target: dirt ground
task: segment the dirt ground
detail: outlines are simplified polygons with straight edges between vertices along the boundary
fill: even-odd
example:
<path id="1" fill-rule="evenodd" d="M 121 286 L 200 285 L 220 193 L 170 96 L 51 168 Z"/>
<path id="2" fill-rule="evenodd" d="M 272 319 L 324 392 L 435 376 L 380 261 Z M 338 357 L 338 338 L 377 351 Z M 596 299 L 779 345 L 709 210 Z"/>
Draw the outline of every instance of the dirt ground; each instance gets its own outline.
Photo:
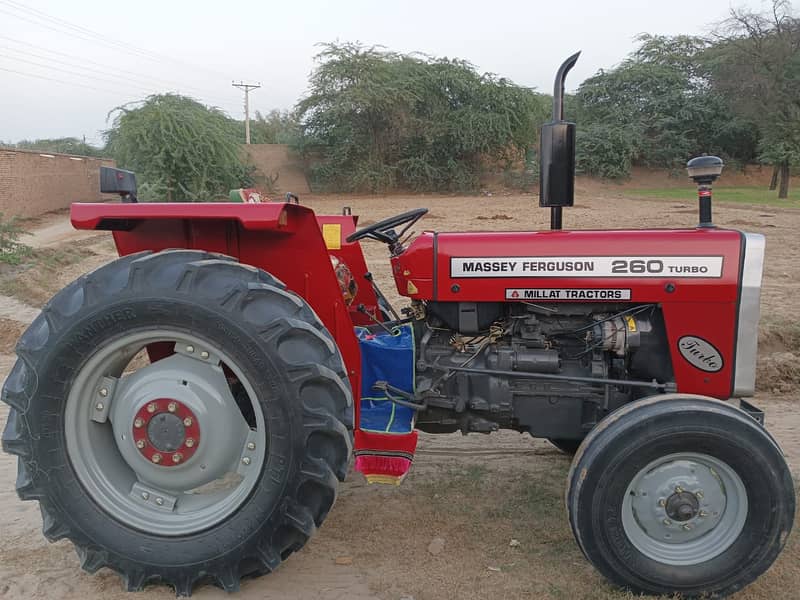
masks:
<path id="1" fill-rule="evenodd" d="M 586 562 L 572 539 L 563 509 L 563 489 L 569 460 L 545 442 L 507 431 L 489 436 L 423 435 L 411 474 L 399 488 L 369 486 L 355 472 L 342 487 L 339 500 L 316 538 L 271 576 L 244 582 L 239 599 L 427 600 L 495 598 L 618 600 L 632 597 L 613 588 Z M 755 402 L 767 411 L 768 426 L 780 443 L 796 477 L 800 477 L 800 417 L 798 413 L 800 336 L 795 300 L 800 292 L 800 235 L 800 210 L 718 204 L 714 211 L 717 224 L 766 233 L 768 244 L 763 296 L 759 392 Z M 14 457 L 0 455 L 0 598 L 118 598 L 165 599 L 174 597 L 172 590 L 156 586 L 134 596 L 124 593 L 115 574 L 105 571 L 92 576 L 80 571 L 77 558 L 68 541 L 48 544 L 41 535 L 41 519 L 36 503 L 18 501 L 14 489 L 16 466 Z M 42 218 L 31 227 L 40 265 L 35 269 L 8 269 L 0 272 L 0 377 L 4 377 L 13 363 L 11 344 L 38 307 L 61 286 L 115 256 L 107 234 L 70 231 L 63 213 Z M 351 206 L 363 224 L 424 205 L 431 211 L 419 226 L 437 230 L 543 229 L 549 226 L 548 212 L 538 208 L 534 196 L 497 194 L 471 197 L 430 196 L 346 197 L 302 199 L 318 211 L 338 213 L 343 205 Z M 565 227 L 578 229 L 601 228 L 694 226 L 697 210 L 689 188 L 686 202 L 631 199 L 612 187 L 579 185 L 575 207 L 564 212 Z M 800 586 L 800 543 L 797 530 L 774 567 L 758 581 L 734 597 L 738 600 L 797 599 Z M 396 301 L 384 245 L 366 242 L 367 259 L 381 286 Z M 196 591 L 193 597 L 205 599 L 228 597 L 221 591 L 207 586 Z M 432 555 L 428 548 L 434 538 L 445 540 L 441 551 Z M 0 428 L 6 424 L 7 406 L 0 406 Z"/>

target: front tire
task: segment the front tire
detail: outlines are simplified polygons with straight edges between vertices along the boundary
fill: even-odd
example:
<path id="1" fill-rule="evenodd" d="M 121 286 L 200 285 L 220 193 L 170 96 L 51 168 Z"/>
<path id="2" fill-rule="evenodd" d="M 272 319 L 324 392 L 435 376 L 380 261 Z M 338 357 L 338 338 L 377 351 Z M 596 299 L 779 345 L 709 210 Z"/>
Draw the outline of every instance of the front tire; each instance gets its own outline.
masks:
<path id="1" fill-rule="evenodd" d="M 608 416 L 590 433 L 576 455 L 568 477 L 567 504 L 570 524 L 581 550 L 600 572 L 615 583 L 636 593 L 680 594 L 684 597 L 724 596 L 741 589 L 767 570 L 781 551 L 792 528 L 795 508 L 794 488 L 789 470 L 777 443 L 749 415 L 725 403 L 705 397 L 674 394 L 653 397 L 627 405 Z"/>
<path id="2" fill-rule="evenodd" d="M 208 581 L 235 592 L 242 577 L 270 572 L 314 534 L 335 501 L 337 480 L 344 480 L 352 448 L 352 398 L 342 359 L 334 342 L 307 303 L 268 274 L 225 257 L 197 251 L 177 250 L 123 257 L 74 282 L 57 294 L 22 336 L 16 349 L 19 357 L 3 387 L 2 398 L 11 408 L 2 441 L 4 450 L 18 456 L 17 492 L 22 500 L 39 500 L 43 518 L 43 531 L 48 540 L 71 539 L 86 571 L 107 567 L 119 572 L 128 590 L 138 590 L 151 581 L 172 585 L 178 595 L 189 595 L 196 582 Z"/>

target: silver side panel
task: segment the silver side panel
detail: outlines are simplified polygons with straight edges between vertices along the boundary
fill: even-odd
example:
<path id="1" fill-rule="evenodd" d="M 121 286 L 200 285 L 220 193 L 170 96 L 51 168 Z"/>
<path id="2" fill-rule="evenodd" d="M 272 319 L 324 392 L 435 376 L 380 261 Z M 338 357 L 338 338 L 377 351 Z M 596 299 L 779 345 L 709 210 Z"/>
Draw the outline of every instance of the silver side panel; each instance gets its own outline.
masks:
<path id="1" fill-rule="evenodd" d="M 764 261 L 765 239 L 762 234 L 744 233 L 744 260 L 742 276 L 737 338 L 733 396 L 737 397 L 754 395 L 755 384 L 758 332 L 758 326 L 760 314 L 760 295 Z"/>

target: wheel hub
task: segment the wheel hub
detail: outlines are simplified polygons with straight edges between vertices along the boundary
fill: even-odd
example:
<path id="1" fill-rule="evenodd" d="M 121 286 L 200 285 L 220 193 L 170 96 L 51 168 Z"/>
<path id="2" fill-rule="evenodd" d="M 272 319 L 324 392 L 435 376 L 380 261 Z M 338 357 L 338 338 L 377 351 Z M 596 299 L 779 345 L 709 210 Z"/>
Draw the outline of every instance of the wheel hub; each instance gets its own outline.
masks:
<path id="1" fill-rule="evenodd" d="M 698 453 L 686 452 L 665 456 L 650 463 L 635 475 L 629 485 L 623 502 L 622 515 L 623 525 L 629 540 L 643 554 L 656 561 L 673 565 L 691 565 L 706 561 L 720 554 L 732 544 L 742 529 L 747 515 L 747 495 L 740 477 L 729 465 L 715 457 Z"/>
<path id="2" fill-rule="evenodd" d="M 99 506 L 114 518 L 129 527 L 155 535 L 183 535 L 204 530 L 226 518 L 243 503 L 259 480 L 267 453 L 265 417 L 253 387 L 231 357 L 192 334 L 168 329 L 132 331 L 100 346 L 76 376 L 67 401 L 65 428 L 68 452 L 80 482 Z M 133 365 L 132 360 L 144 347 L 168 342 L 175 353 L 145 365 Z M 254 416 L 254 426 L 245 418 L 231 390 L 225 370 L 232 371 L 246 392 L 247 406 Z"/>
<path id="3" fill-rule="evenodd" d="M 201 437 L 198 418 L 188 406 L 177 399 L 165 398 L 157 398 L 143 405 L 135 414 L 131 429 L 134 442 L 139 452 L 151 463 L 166 467 L 176 466 L 185 462 L 193 456 L 199 447 Z"/>
<path id="4" fill-rule="evenodd" d="M 666 513 L 670 519 L 680 522 L 684 522 L 690 520 L 699 514 L 700 507 L 700 503 L 695 494 L 686 491 L 678 493 L 674 493 L 666 500 L 665 509 Z"/>
<path id="5" fill-rule="evenodd" d="M 239 466 L 250 430 L 230 391 L 221 366 L 198 358 L 178 352 L 171 356 L 144 367 L 125 377 L 123 383 L 115 387 L 109 417 L 117 431 L 115 438 L 121 456 L 135 472 L 139 482 L 152 488 L 177 493 L 195 489 L 236 470 Z M 175 349 L 184 349 L 182 344 Z"/>

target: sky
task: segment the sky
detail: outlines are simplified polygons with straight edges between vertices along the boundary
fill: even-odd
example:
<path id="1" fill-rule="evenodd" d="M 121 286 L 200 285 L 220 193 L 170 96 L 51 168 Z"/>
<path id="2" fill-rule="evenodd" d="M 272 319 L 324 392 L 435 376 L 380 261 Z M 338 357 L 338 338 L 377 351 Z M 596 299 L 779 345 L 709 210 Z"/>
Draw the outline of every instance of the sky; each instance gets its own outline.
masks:
<path id="1" fill-rule="evenodd" d="M 0 0 L 0 141 L 75 136 L 100 145 L 110 110 L 153 93 L 179 92 L 220 108 L 235 118 L 243 118 L 243 95 L 231 82 L 260 83 L 262 87 L 250 93 L 251 112 L 290 108 L 304 95 L 320 42 L 355 41 L 403 52 L 417 51 L 432 55 L 470 60 L 480 71 L 494 72 L 519 84 L 550 93 L 554 74 L 561 61 L 578 49 L 583 54 L 567 80 L 568 91 L 601 68 L 611 68 L 634 49 L 636 34 L 706 34 L 734 8 L 766 9 L 762 0 L 583 0 L 471 1 L 301 0 L 277 1 L 141 0 L 126 2 L 115 0 Z"/>

